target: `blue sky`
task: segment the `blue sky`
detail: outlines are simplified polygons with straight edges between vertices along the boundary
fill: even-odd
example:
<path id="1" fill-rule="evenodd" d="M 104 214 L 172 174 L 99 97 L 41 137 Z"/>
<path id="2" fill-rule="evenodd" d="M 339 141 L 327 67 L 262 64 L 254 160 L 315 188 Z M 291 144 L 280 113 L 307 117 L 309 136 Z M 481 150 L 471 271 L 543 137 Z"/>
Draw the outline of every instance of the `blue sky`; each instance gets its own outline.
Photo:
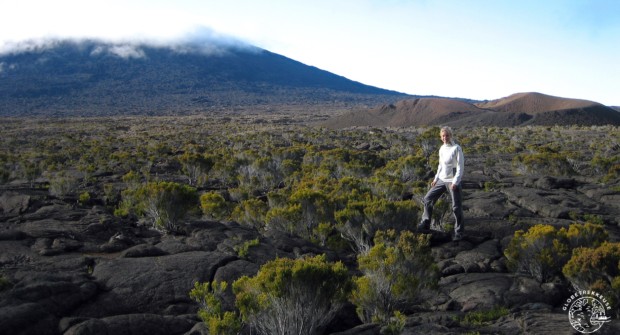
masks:
<path id="1" fill-rule="evenodd" d="M 95 37 L 118 41 L 144 40 L 169 43 L 201 28 L 211 29 L 214 36 L 233 37 L 302 62 L 366 84 L 407 93 L 478 99 L 497 99 L 514 93 L 534 91 L 559 96 L 591 100 L 610 105 L 620 105 L 620 1 L 614 0 L 361 0 L 172 0 L 106 0 L 102 1 L 76 0 L 0 0 L 0 51 L 6 51 L 21 41 L 54 37 Z"/>

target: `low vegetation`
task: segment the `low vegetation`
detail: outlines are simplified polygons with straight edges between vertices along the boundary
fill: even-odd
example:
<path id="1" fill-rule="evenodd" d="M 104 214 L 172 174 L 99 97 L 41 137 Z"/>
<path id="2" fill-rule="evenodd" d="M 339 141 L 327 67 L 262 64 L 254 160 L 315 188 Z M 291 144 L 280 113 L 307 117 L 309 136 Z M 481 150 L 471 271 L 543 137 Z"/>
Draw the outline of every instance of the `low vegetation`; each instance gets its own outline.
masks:
<path id="1" fill-rule="evenodd" d="M 527 273 L 541 282 L 551 281 L 554 277 L 561 274 L 563 266 L 569 261 L 574 250 L 581 247 L 596 247 L 605 241 L 608 237 L 603 225 L 588 223 L 582 224 L 571 224 L 568 229 L 564 228 L 557 229 L 550 225 L 539 224 L 529 228 L 527 232 L 520 230 L 516 231 L 514 236 L 504 252 L 510 266 L 514 271 Z"/>
<path id="2" fill-rule="evenodd" d="M 421 199 L 437 166 L 438 128 L 375 129 L 363 128 L 332 130 L 299 124 L 292 119 L 259 119 L 250 115 L 231 118 L 222 116 L 33 120 L 5 118 L 0 123 L 0 184 L 5 189 L 27 185 L 53 197 L 71 199 L 76 206 L 100 206 L 129 224 L 145 224 L 166 234 L 183 234 L 187 223 L 203 220 L 233 221 L 260 233 L 281 232 L 311 241 L 338 254 L 353 255 L 351 268 L 323 256 L 274 260 L 263 265 L 254 277 L 243 277 L 233 282 L 197 283 L 190 295 L 201 307 L 200 315 L 212 334 L 235 334 L 245 325 L 265 334 L 310 333 L 328 323 L 335 310 L 345 302 L 354 303 L 361 321 L 381 323 L 385 333 L 398 334 L 405 324 L 405 312 L 418 301 L 420 291 L 435 288 L 440 274 L 431 254 L 429 236 L 410 232 L 421 216 Z M 570 127 L 477 128 L 458 130 L 457 135 L 470 165 L 489 175 L 500 169 L 518 176 L 539 177 L 542 170 L 547 175 L 576 178 L 608 187 L 610 193 L 617 192 L 620 175 L 620 131 L 616 126 Z M 547 283 L 557 278 L 569 281 L 575 287 L 613 292 L 614 304 L 620 301 L 619 244 L 609 242 L 604 220 L 579 208 L 567 215 L 576 223 L 563 228 L 547 225 L 532 225 L 517 231 L 504 250 L 509 268 Z M 437 204 L 434 219 L 436 224 L 450 231 L 449 200 Z M 234 249 L 239 258 L 246 258 L 262 240 L 238 241 Z M 465 322 L 474 325 L 505 314 L 502 308 L 484 314 L 468 316 Z M 489 194 L 502 188 L 501 182 L 488 182 L 478 187 Z M 221 298 L 227 294 L 235 297 L 235 306 L 227 306 Z M 505 219 L 516 225 L 521 223 L 517 213 Z M 11 285 L 0 275 L 0 291 Z"/>
<path id="3" fill-rule="evenodd" d="M 235 334 L 243 324 L 248 324 L 257 330 L 259 334 L 301 334 L 311 335 L 329 322 L 350 294 L 353 284 L 345 266 L 341 262 L 334 263 L 326 261 L 325 256 L 321 255 L 317 257 L 296 259 L 279 258 L 264 264 L 254 277 L 243 276 L 231 284 L 235 295 L 235 304 L 239 312 L 223 311 L 221 295 L 229 284 L 220 282 L 206 283 L 196 283 L 194 288 L 189 295 L 202 306 L 198 315 L 208 324 L 210 334 Z"/>
<path id="4" fill-rule="evenodd" d="M 509 314 L 509 309 L 505 307 L 501 306 L 497 306 L 491 309 L 470 312 L 465 315 L 461 321 L 464 324 L 468 326 L 481 326 L 498 319 Z"/>
<path id="5" fill-rule="evenodd" d="M 405 231 L 397 235 L 395 230 L 384 232 L 380 230 L 375 237 L 375 245 L 366 253 L 358 256 L 359 270 L 364 274 L 355 279 L 355 288 L 352 295 L 351 300 L 357 307 L 358 315 L 363 322 L 374 322 L 384 325 L 389 325 L 393 320 L 397 319 L 402 309 L 415 303 L 420 292 L 424 289 L 432 289 L 436 287 L 439 277 L 439 272 L 433 261 L 430 249 L 429 235 L 418 235 Z"/>
<path id="6" fill-rule="evenodd" d="M 562 268 L 562 272 L 571 283 L 578 290 L 593 290 L 597 292 L 604 292 L 608 298 L 611 305 L 615 307 L 615 317 L 620 316 L 618 308 L 620 305 L 620 243 L 604 242 L 598 246 L 588 247 L 581 247 L 574 250 L 570 259 Z"/>

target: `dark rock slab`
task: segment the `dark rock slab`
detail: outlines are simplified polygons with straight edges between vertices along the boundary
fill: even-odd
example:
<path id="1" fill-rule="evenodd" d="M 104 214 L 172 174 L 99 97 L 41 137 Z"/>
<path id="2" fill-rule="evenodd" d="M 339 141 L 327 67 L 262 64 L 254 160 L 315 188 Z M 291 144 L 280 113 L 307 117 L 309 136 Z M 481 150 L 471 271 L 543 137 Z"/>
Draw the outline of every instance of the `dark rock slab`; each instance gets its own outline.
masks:
<path id="1" fill-rule="evenodd" d="M 464 214 L 469 217 L 507 218 L 519 208 L 509 202 L 507 196 L 500 192 L 496 191 L 491 191 L 487 192 L 481 191 L 475 191 L 468 193 L 464 201 Z"/>
<path id="2" fill-rule="evenodd" d="M 120 335 L 140 334 L 159 335 L 171 335 L 184 334 L 193 328 L 197 322 L 193 320 L 183 317 L 156 315 L 158 314 L 128 314 L 87 320 L 72 326 L 63 333 L 65 335 L 107 335 L 111 334 Z"/>
<path id="3" fill-rule="evenodd" d="M 464 273 L 442 278 L 439 284 L 441 288 L 449 294 L 449 296 L 462 306 L 460 310 L 465 311 L 474 309 L 491 308 L 495 306 L 504 304 L 504 295 L 509 291 L 513 284 L 514 276 L 510 274 L 494 273 Z"/>
<path id="4" fill-rule="evenodd" d="M 560 284 L 552 283 L 546 283 L 542 284 L 530 277 L 522 276 L 516 276 L 512 286 L 508 292 L 504 296 L 505 301 L 508 306 L 520 306 L 535 303 L 542 303 L 547 305 L 556 306 L 561 304 L 570 294 L 566 287 Z"/>
<path id="5" fill-rule="evenodd" d="M 9 191 L 0 194 L 0 214 L 6 217 L 10 217 L 19 215 L 25 212 L 28 208 L 30 204 L 31 198 L 29 195 L 27 195 Z"/>
<path id="6" fill-rule="evenodd" d="M 350 329 L 345 331 L 332 333 L 329 335 L 380 335 L 380 326 L 377 324 L 363 324 Z"/>
<path id="7" fill-rule="evenodd" d="M 491 263 L 503 256 L 501 255 L 499 241 L 494 239 L 484 242 L 470 250 L 463 251 L 457 254 L 455 258 L 456 263 L 462 266 L 466 272 L 479 272 L 479 271 L 486 272 L 491 270 Z"/>
<path id="8" fill-rule="evenodd" d="M 562 194 L 556 191 L 535 189 L 522 187 L 514 187 L 501 190 L 510 201 L 534 213 L 543 217 L 554 218 L 569 218 L 570 212 L 577 211 L 579 207 L 578 203 L 574 200 L 572 195 Z"/>
<path id="9" fill-rule="evenodd" d="M 20 305 L 12 306 L 0 307 L 0 329 L 3 334 L 30 334 L 53 335 L 57 334 L 57 330 L 58 318 L 54 315 L 41 304 L 34 302 L 29 302 Z"/>
<path id="10" fill-rule="evenodd" d="M 54 281 L 38 279 L 30 282 L 26 281 L 17 285 L 13 289 L 0 293 L 0 331 L 7 334 L 57 334 L 58 316 L 68 313 L 96 295 L 98 290 L 96 285 L 89 281 L 76 282 L 66 281 Z"/>
<path id="11" fill-rule="evenodd" d="M 567 178 L 547 176 L 543 176 L 534 182 L 534 184 L 537 188 L 544 189 L 573 189 L 579 185 L 579 184 L 575 179 L 571 178 Z"/>
<path id="12" fill-rule="evenodd" d="M 111 315 L 134 313 L 152 313 L 159 314 L 174 304 L 190 304 L 189 293 L 196 281 L 200 282 L 211 281 L 217 269 L 236 259 L 236 257 L 216 252 L 193 251 L 185 253 L 153 257 L 131 258 L 98 259 L 94 268 L 92 275 L 103 291 L 93 302 L 81 308 L 76 315 L 80 316 L 100 318 Z"/>
<path id="13" fill-rule="evenodd" d="M 123 251 L 120 256 L 122 257 L 131 258 L 152 257 L 163 256 L 168 254 L 159 248 L 151 245 L 145 244 L 139 244 Z"/>

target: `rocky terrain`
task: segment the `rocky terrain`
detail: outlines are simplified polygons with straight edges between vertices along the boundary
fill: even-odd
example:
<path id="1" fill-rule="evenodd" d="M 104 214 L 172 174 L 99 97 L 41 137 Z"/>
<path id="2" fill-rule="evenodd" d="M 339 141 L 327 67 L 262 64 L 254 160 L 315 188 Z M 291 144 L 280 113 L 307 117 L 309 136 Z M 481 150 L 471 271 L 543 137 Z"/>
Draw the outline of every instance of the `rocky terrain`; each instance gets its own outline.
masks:
<path id="1" fill-rule="evenodd" d="M 205 325 L 196 317 L 197 305 L 187 296 L 195 281 L 224 280 L 231 281 L 243 275 L 253 275 L 263 263 L 276 257 L 297 257 L 301 255 L 327 253 L 333 261 L 341 256 L 303 240 L 281 234 L 263 235 L 233 222 L 188 221 L 181 236 L 166 235 L 117 219 L 101 206 L 77 206 L 72 201 L 50 197 L 45 190 L 14 185 L 4 189 L 0 201 L 3 216 L 0 240 L 2 274 L 11 284 L 1 292 L 0 323 L 5 334 L 206 334 Z M 520 334 L 574 334 L 560 305 L 571 295 L 565 286 L 551 283 L 541 285 L 530 277 L 508 273 L 502 251 L 513 231 L 523 227 L 502 219 L 513 213 L 529 213 L 529 220 L 561 225 L 569 223 L 565 215 L 574 206 L 598 209 L 611 217 L 620 217 L 619 196 L 590 185 L 580 185 L 573 180 L 558 180 L 553 178 L 497 180 L 491 176 L 480 175 L 467 179 L 466 194 L 467 239 L 458 243 L 448 242 L 450 238 L 438 233 L 433 245 L 433 253 L 442 273 L 439 292 L 427 292 L 428 304 L 408 317 L 404 334 L 431 333 L 462 333 L 475 330 L 484 333 Z M 501 306 L 509 306 L 510 314 L 488 325 L 472 327 L 458 324 L 458 317 L 470 311 Z M 330 332 L 344 331 L 348 334 L 378 334 L 378 327 L 370 325 L 359 326 L 354 313 L 343 311 L 339 319 L 333 321 Z M 260 245 L 252 248 L 246 258 L 238 257 L 234 248 L 240 241 L 260 238 Z M 484 192 L 479 184 L 487 181 L 503 182 L 502 191 Z M 615 320 L 613 325 L 606 325 L 601 333 L 611 334 L 620 330 L 620 325 Z M 556 198 L 561 199 L 566 205 L 556 206 Z M 544 192 L 545 197 L 534 196 Z"/>
<path id="2" fill-rule="evenodd" d="M 342 261 L 353 271 L 357 264 L 351 251 L 331 249 L 299 237 L 274 230 L 261 231 L 231 220 L 215 220 L 195 215 L 185 220 L 176 234 L 165 234 L 136 219 L 115 216 L 101 185 L 121 183 L 121 176 L 114 172 L 91 172 L 88 186 L 89 198 L 80 200 L 74 191 L 54 195 L 50 190 L 50 177 L 41 176 L 32 180 L 9 178 L 0 188 L 0 334 L 208 334 L 207 326 L 197 317 L 198 304 L 188 297 L 194 283 L 216 280 L 232 281 L 243 275 L 253 276 L 263 264 L 278 257 L 296 258 L 306 255 L 326 254 L 330 261 Z M 422 300 L 408 311 L 403 334 L 575 334 L 562 307 L 571 293 L 571 287 L 561 280 L 541 284 L 530 276 L 509 271 L 503 251 L 516 230 L 542 223 L 564 228 L 586 214 L 601 217 L 612 241 L 620 241 L 620 196 L 618 178 L 603 182 L 583 174 L 553 175 L 542 170 L 529 174 L 517 173 L 510 153 L 483 154 L 466 151 L 467 171 L 464 179 L 466 238 L 456 243 L 437 225 L 432 235 L 432 255 L 441 273 L 438 290 L 424 292 Z M 86 139 L 99 136 L 95 129 L 107 129 L 116 140 L 121 140 L 121 133 L 142 134 L 139 128 L 154 120 L 136 122 L 128 119 L 120 127 L 101 119 L 94 125 L 87 121 L 75 121 L 79 130 L 62 125 L 66 135 L 57 141 L 57 147 L 79 132 Z M 325 330 L 324 334 L 379 334 L 379 325 L 361 323 L 352 306 L 346 305 Z M 596 130 L 558 128 L 554 130 L 536 129 L 534 133 L 552 131 L 561 133 L 563 138 L 580 138 L 587 130 L 595 144 L 598 138 L 613 142 L 608 148 L 618 156 L 618 132 L 613 127 Z M 388 144 L 372 137 L 366 142 L 355 137 L 370 131 L 362 129 L 322 136 L 346 136 L 348 145 L 366 152 L 386 152 Z M 53 133 L 50 126 L 25 123 L 4 128 L 25 148 L 29 139 L 20 131 L 33 132 L 33 138 Z M 471 313 L 491 310 L 500 306 L 508 310 L 501 317 L 478 323 L 464 322 Z M 288 131 L 274 130 L 270 137 L 314 132 L 303 127 L 287 126 Z M 618 334 L 620 322 L 614 320 L 601 328 L 599 334 Z M 472 130 L 459 138 L 471 147 L 493 143 L 464 141 L 481 132 Z M 205 133 L 205 126 L 192 118 L 188 134 Z M 237 249 L 243 241 L 259 240 L 244 256 Z M 177 121 L 166 120 L 143 129 L 161 129 L 174 127 Z M 385 134 L 417 134 L 417 129 L 385 130 Z M 158 167 L 156 162 L 150 171 L 170 172 L 171 167 Z M 534 135 L 514 142 L 533 143 Z M 151 133 L 151 138 L 166 138 L 166 133 Z M 256 120 L 251 120 L 247 129 L 256 128 Z M 226 304 L 233 305 L 231 294 Z M 413 139 L 405 142 L 415 147 Z"/>

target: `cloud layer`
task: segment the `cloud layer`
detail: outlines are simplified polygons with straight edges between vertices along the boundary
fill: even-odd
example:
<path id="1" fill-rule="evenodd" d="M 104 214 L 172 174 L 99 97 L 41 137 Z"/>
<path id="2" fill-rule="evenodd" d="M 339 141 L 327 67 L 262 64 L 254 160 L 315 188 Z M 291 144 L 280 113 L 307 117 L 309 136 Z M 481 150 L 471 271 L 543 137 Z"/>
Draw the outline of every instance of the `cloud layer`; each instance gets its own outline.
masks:
<path id="1" fill-rule="evenodd" d="M 0 46 L 0 55 L 23 52 L 36 52 L 55 47 L 60 43 L 71 42 L 78 44 L 85 41 L 95 42 L 99 45 L 91 51 L 91 55 L 110 54 L 123 58 L 143 58 L 147 56 L 141 47 L 167 48 L 179 53 L 200 53 L 210 55 L 220 55 L 230 48 L 250 50 L 261 50 L 237 38 L 218 33 L 209 27 L 197 27 L 193 30 L 188 32 L 184 35 L 169 39 L 136 37 L 112 38 L 96 38 L 84 37 L 62 38 L 37 38 L 14 42 L 6 42 Z"/>

